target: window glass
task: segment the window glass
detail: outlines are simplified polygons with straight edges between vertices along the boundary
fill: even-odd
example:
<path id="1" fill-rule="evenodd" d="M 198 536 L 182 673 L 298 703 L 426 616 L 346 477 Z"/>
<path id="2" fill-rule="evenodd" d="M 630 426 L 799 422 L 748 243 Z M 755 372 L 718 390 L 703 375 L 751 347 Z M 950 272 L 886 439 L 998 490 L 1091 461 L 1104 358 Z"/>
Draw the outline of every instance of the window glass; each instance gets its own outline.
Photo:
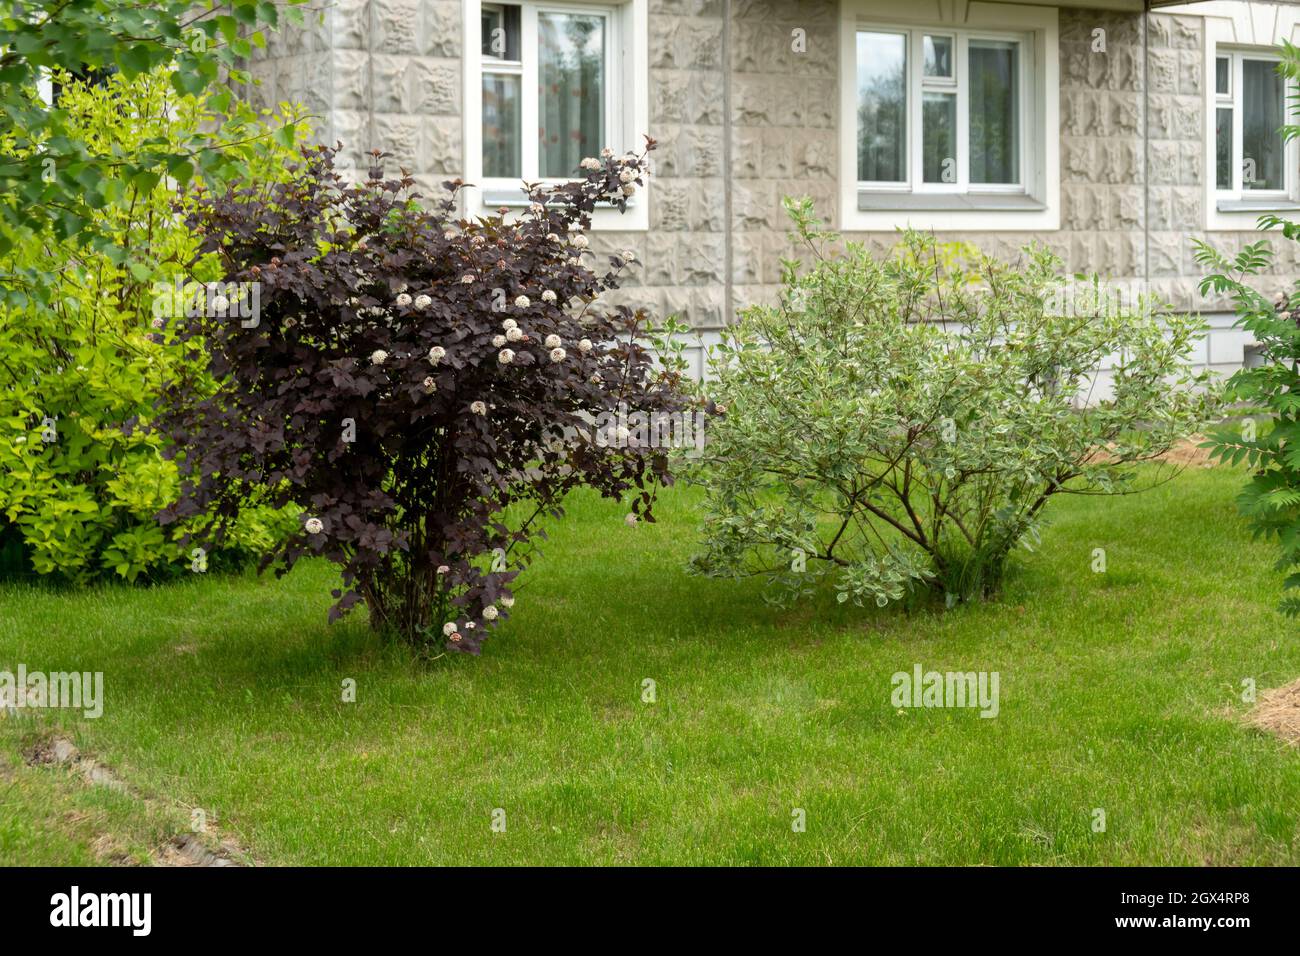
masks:
<path id="1" fill-rule="evenodd" d="M 605 60 L 605 18 L 599 15 L 541 12 L 538 16 L 539 133 L 540 137 L 539 163 L 541 177 L 567 177 L 574 174 L 584 157 L 596 155 L 604 144 Z"/>
<path id="2" fill-rule="evenodd" d="M 1020 137 L 1019 44 L 1012 41 L 971 39 L 969 43 L 969 116 L 970 182 L 974 184 L 1017 184 L 1020 180 Z"/>
<path id="3" fill-rule="evenodd" d="M 1232 160 L 1233 110 L 1219 107 L 1216 111 L 1216 123 L 1215 146 L 1216 186 L 1220 189 L 1233 189 Z"/>
<path id="4" fill-rule="evenodd" d="M 923 98 L 922 130 L 923 146 L 922 150 L 923 180 L 928 183 L 957 183 L 957 100 L 955 94 L 926 92 Z"/>
<path id="5" fill-rule="evenodd" d="M 1215 69 L 1215 86 L 1216 94 L 1222 95 L 1226 95 L 1230 93 L 1231 61 L 1229 57 L 1217 57 Z"/>
<path id="6" fill-rule="evenodd" d="M 1240 103 L 1242 111 L 1242 184 L 1245 189 L 1284 190 L 1284 141 L 1279 131 L 1285 120 L 1284 80 L 1276 71 L 1276 62 L 1246 59 L 1242 63 L 1242 86 Z"/>
<path id="7" fill-rule="evenodd" d="M 485 5 L 481 9 L 481 43 L 483 56 L 508 61 L 519 61 L 521 40 L 521 11 L 517 5 Z"/>
<path id="8" fill-rule="evenodd" d="M 482 110 L 483 174 L 489 178 L 522 178 L 521 139 L 520 131 L 521 119 L 520 99 L 521 77 L 517 74 L 497 74 L 484 72 L 482 80 Z"/>
<path id="9" fill-rule="evenodd" d="M 903 34 L 859 32 L 857 37 L 858 139 L 858 180 L 874 182 L 906 182 L 906 38 Z"/>
<path id="10" fill-rule="evenodd" d="M 926 35 L 923 42 L 924 56 L 924 76 L 934 78 L 953 78 L 953 38 L 948 36 L 936 36 Z"/>

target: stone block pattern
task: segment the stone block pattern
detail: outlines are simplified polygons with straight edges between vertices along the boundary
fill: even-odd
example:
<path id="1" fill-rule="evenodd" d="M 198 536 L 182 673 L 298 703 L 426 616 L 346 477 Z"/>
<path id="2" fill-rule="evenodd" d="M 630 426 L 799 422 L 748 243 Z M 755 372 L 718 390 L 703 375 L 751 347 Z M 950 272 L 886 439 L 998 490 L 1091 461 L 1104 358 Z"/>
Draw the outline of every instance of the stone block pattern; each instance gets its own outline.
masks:
<path id="1" fill-rule="evenodd" d="M 353 176 L 365 172 L 372 148 L 391 153 L 390 169 L 407 168 L 425 194 L 439 194 L 441 182 L 462 173 L 462 20 L 459 0 L 329 0 L 328 4 L 318 1 L 307 14 L 304 28 L 285 27 L 254 60 L 251 71 L 262 83 L 252 94 L 256 105 L 270 105 L 289 98 L 305 102 L 316 116 L 317 140 L 328 143 L 343 142 L 339 166 Z"/>
<path id="2" fill-rule="evenodd" d="M 733 310 L 755 302 L 772 301 L 779 286 L 782 258 L 793 255 L 782 199 L 787 196 L 811 196 L 823 217 L 833 217 L 837 198 L 839 81 L 839 7 L 835 0 L 733 0 L 731 33 L 732 255 Z"/>
<path id="3" fill-rule="evenodd" d="M 622 249 L 632 250 L 640 261 L 623 288 L 610 296 L 610 301 L 645 309 L 657 317 L 675 314 L 699 328 L 719 328 L 725 317 L 724 277 L 726 256 L 724 121 L 723 7 L 721 0 L 651 0 L 648 13 L 649 128 L 644 131 L 659 142 L 653 155 L 649 194 L 649 232 L 594 232 L 593 249 L 601 253 Z"/>
<path id="4" fill-rule="evenodd" d="M 792 254 L 780 200 L 787 195 L 812 196 L 823 219 L 838 224 L 839 6 L 837 0 L 732 0 L 728 50 L 722 0 L 649 0 L 649 133 L 657 138 L 648 232 L 597 232 L 594 251 L 632 250 L 642 262 L 639 273 L 616 300 L 687 319 L 708 342 L 734 309 L 776 298 L 782 257 Z M 1065 9 L 1060 10 L 1061 229 L 1046 234 L 974 230 L 943 235 L 1007 257 L 1032 239 L 1044 242 L 1062 256 L 1070 272 L 1094 272 L 1127 284 L 1149 269 L 1153 291 L 1180 308 L 1221 312 L 1227 303 L 1198 299 L 1191 239 L 1204 236 L 1230 253 L 1258 237 L 1250 232 L 1204 233 L 1204 59 L 1200 17 L 1152 14 L 1145 63 L 1141 20 L 1136 14 Z M 355 173 L 366 169 L 368 149 L 381 148 L 414 174 L 425 193 L 463 172 L 462 12 L 459 0 L 317 0 L 304 28 L 278 31 L 251 64 L 262 85 L 250 93 L 258 106 L 296 98 L 316 112 L 320 141 L 345 143 L 342 165 Z M 1281 242 L 1272 276 L 1279 291 L 1300 265 L 1300 244 Z M 897 240 L 891 232 L 851 235 L 882 253 Z M 725 148 L 727 70 L 730 74 L 730 171 Z M 1093 30 L 1106 30 L 1106 53 L 1092 52 Z"/>

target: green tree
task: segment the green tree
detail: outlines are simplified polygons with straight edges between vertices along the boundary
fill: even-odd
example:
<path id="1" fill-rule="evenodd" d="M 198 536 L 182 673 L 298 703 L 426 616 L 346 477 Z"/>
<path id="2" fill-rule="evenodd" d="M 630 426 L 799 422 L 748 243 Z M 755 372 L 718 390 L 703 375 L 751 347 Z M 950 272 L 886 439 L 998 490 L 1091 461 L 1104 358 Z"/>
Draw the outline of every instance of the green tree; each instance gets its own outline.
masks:
<path id="1" fill-rule="evenodd" d="M 289 19 L 301 23 L 301 11 L 290 7 L 304 0 L 209 0 L 197 3 L 192 0 L 0 0 L 0 101 L 6 134 L 0 153 L 0 257 L 37 232 L 60 240 L 76 238 L 121 261 L 127 250 L 113 244 L 114 235 L 98 232 L 97 209 L 129 203 L 133 194 L 149 192 L 164 175 L 183 185 L 198 172 L 215 181 L 242 174 L 240 156 L 209 142 L 200 128 L 160 139 L 139 141 L 132 152 L 110 153 L 94 151 L 79 136 L 64 101 L 49 105 L 41 96 L 41 82 L 58 69 L 71 76 L 113 70 L 130 80 L 162 69 L 175 94 L 195 96 L 225 79 L 244 83 L 248 78 L 238 65 L 265 41 L 261 26 L 277 26 L 283 9 Z M 47 261 L 0 273 L 0 294 L 18 306 L 30 296 L 46 301 L 54 291 L 55 269 Z M 228 88 L 222 87 L 207 105 L 220 115 L 237 109 Z"/>

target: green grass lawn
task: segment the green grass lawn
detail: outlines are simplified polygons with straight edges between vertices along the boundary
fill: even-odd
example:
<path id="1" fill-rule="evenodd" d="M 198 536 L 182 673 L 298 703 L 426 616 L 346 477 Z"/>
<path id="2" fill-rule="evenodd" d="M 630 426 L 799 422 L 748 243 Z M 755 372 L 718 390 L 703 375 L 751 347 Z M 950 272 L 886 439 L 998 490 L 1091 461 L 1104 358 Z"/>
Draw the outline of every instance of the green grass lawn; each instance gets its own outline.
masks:
<path id="1" fill-rule="evenodd" d="M 84 593 L 18 585 L 0 586 L 0 669 L 104 670 L 107 702 L 100 720 L 58 715 L 0 720 L 0 864 L 138 860 L 201 806 L 221 831 L 265 864 L 1300 864 L 1300 752 L 1242 724 L 1241 680 L 1253 677 L 1261 690 L 1300 677 L 1298 626 L 1274 612 L 1280 581 L 1269 545 L 1252 543 L 1232 504 L 1240 472 L 1196 469 L 1144 496 L 1062 499 L 1052 508 L 1040 551 L 1018 554 L 1002 600 L 946 613 L 851 608 L 825 599 L 784 612 L 768 609 L 756 585 L 691 578 L 682 569 L 694 542 L 694 493 L 675 490 L 664 497 L 659 524 L 625 527 L 621 506 L 580 497 L 521 588 L 514 616 L 477 659 L 455 655 L 422 665 L 373 641 L 360 615 L 331 628 L 325 622 L 332 568 L 305 564 L 285 580 L 211 576 L 153 589 L 107 588 Z M 890 703 L 892 673 L 924 669 L 1000 672 L 1000 716 L 982 720 L 974 710 L 896 710 Z M 128 783 L 136 796 L 105 793 L 59 768 L 23 765 L 19 753 L 37 731 L 59 727 Z M 1093 548 L 1107 550 L 1107 572 L 1091 572 Z M 341 702 L 343 679 L 357 681 L 357 703 Z M 792 832 L 793 808 L 806 811 L 806 832 Z M 493 809 L 505 809 L 506 832 L 492 832 Z M 656 702 L 642 702 L 643 679 L 656 681 Z M 1093 832 L 1094 809 L 1105 810 L 1105 832 Z"/>

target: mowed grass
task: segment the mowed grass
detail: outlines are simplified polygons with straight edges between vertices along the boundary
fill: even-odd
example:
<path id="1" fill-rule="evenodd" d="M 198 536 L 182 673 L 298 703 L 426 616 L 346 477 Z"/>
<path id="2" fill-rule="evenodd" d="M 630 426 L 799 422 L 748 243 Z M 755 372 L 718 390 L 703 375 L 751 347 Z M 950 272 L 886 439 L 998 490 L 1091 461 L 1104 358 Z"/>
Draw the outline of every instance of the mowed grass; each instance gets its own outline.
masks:
<path id="1" fill-rule="evenodd" d="M 1243 678 L 1265 689 L 1300 677 L 1299 627 L 1274 611 L 1280 583 L 1268 544 L 1253 543 L 1233 507 L 1241 472 L 1195 469 L 1147 494 L 1114 499 L 1063 498 L 1053 505 L 1040 550 L 1019 553 L 1002 599 L 987 605 L 911 613 L 836 605 L 832 594 L 785 612 L 764 605 L 758 584 L 691 578 L 682 568 L 695 540 L 697 494 L 678 488 L 663 496 L 658 524 L 625 527 L 619 505 L 580 496 L 525 580 L 514 614 L 478 659 L 452 655 L 425 665 L 372 639 L 360 615 L 333 627 L 324 622 L 335 572 L 326 564 L 304 565 L 286 579 L 210 576 L 154 589 L 108 588 L 82 593 L 30 586 L 0 586 L 0 668 L 105 671 L 107 705 L 98 721 L 61 713 L 44 717 L 160 806 L 202 807 L 220 830 L 265 864 L 1290 864 L 1300 863 L 1300 752 L 1241 724 Z M 148 845 L 153 830 L 118 807 L 85 809 L 95 792 L 61 769 L 15 766 L 32 720 L 0 720 L 0 742 L 12 772 L 0 776 L 0 809 L 0 863 L 101 861 L 86 823 L 121 831 L 109 845 Z M 890 675 L 923 669 L 1000 672 L 1000 715 L 982 720 L 975 710 L 893 708 Z M 1106 549 L 1106 573 L 1092 573 L 1094 548 Z M 344 680 L 356 680 L 356 703 L 342 702 Z M 806 831 L 791 828 L 795 808 L 805 811 Z M 643 702 L 644 680 L 655 681 L 655 702 Z M 505 833 L 492 830 L 495 809 L 504 810 Z"/>

